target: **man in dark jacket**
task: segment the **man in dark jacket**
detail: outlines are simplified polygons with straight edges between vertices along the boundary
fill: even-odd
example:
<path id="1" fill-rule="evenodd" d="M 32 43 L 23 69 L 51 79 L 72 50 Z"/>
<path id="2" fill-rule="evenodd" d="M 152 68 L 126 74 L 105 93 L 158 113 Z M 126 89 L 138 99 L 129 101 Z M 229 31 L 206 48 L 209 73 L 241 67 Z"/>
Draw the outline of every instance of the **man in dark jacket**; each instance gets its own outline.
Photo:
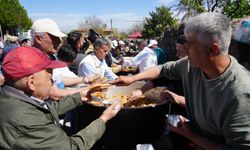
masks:
<path id="1" fill-rule="evenodd" d="M 81 130 L 69 138 L 60 126 L 59 122 L 58 115 L 63 114 L 81 104 L 86 98 L 86 96 L 89 91 L 87 89 L 79 93 L 65 97 L 59 101 L 52 101 L 48 99 L 50 90 L 52 86 L 51 77 L 52 68 L 63 67 L 67 65 L 62 62 L 50 60 L 45 53 L 35 48 L 23 46 L 11 51 L 5 58 L 2 65 L 3 73 L 6 80 L 5 85 L 1 86 L 0 93 L 0 149 L 32 149 L 47 150 L 52 149 L 56 150 L 81 149 L 90 149 L 95 142 L 101 137 L 105 130 L 105 123 L 110 119 L 116 115 L 120 108 L 119 104 L 117 105 L 112 105 L 105 110 L 101 116 L 84 129 Z"/>

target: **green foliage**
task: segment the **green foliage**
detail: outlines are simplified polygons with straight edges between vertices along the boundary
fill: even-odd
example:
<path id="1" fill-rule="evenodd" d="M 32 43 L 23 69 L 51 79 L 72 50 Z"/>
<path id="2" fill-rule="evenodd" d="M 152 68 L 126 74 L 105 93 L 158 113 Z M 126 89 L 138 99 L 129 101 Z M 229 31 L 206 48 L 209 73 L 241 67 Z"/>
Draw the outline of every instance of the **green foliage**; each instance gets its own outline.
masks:
<path id="1" fill-rule="evenodd" d="M 146 38 L 155 38 L 161 36 L 162 33 L 166 27 L 171 27 L 176 25 L 178 21 L 171 16 L 173 14 L 169 11 L 171 10 L 165 6 L 159 6 L 161 7 L 156 7 L 156 12 L 150 12 L 150 17 L 145 19 L 144 28 L 144 29 L 142 32 L 143 37 Z"/>
<path id="2" fill-rule="evenodd" d="M 0 21 L 3 31 L 5 30 L 18 31 L 16 30 L 22 31 L 26 31 L 31 27 L 32 23 L 31 19 L 28 16 L 26 11 L 20 4 L 18 0 L 0 0 Z"/>
<path id="3" fill-rule="evenodd" d="M 248 0 L 233 0 L 235 1 L 229 0 L 226 4 L 223 9 L 223 13 L 227 15 L 231 18 L 241 18 L 247 16 L 249 16 L 250 14 L 250 1 Z"/>
<path id="4" fill-rule="evenodd" d="M 186 12 L 186 15 L 183 16 L 187 17 L 192 16 L 206 11 L 211 12 L 223 10 L 220 12 L 232 19 L 235 18 L 239 18 L 244 17 L 248 15 L 250 15 L 250 0 L 206 0 L 180 0 L 180 1 L 179 5 L 172 6 L 181 12 Z"/>
<path id="5" fill-rule="evenodd" d="M 204 6 L 204 1 L 202 0 L 180 0 L 180 3 L 183 7 L 184 5 L 185 10 L 187 10 L 190 15 L 200 13 L 207 11 L 206 10 Z"/>

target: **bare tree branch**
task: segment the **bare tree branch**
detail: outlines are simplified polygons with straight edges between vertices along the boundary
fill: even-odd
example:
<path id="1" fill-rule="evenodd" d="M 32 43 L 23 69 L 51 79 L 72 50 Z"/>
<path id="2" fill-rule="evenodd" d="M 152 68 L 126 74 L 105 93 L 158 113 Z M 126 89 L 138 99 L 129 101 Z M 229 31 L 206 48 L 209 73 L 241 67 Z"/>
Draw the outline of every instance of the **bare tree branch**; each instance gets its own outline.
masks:
<path id="1" fill-rule="evenodd" d="M 215 0 L 215 4 L 212 6 L 211 11 L 212 13 L 214 11 L 217 6 L 218 8 L 218 1 L 220 0 Z"/>
<path id="2" fill-rule="evenodd" d="M 211 6 L 209 5 L 211 5 L 209 0 L 206 0 L 207 4 L 207 10 L 209 13 Z"/>

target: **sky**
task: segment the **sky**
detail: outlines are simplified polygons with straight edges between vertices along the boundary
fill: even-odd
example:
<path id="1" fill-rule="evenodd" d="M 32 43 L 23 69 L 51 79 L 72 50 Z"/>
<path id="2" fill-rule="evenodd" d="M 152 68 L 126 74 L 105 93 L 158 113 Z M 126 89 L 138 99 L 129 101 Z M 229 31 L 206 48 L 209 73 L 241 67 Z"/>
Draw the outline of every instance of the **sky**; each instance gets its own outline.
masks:
<path id="1" fill-rule="evenodd" d="M 169 6 L 173 4 L 176 0 L 19 0 L 20 4 L 26 9 L 29 17 L 33 20 L 40 18 L 50 18 L 54 20 L 58 25 L 61 30 L 67 32 L 78 27 L 80 23 L 84 21 L 88 17 L 92 17 L 94 16 L 100 19 L 110 28 L 112 18 L 112 27 L 116 28 L 120 31 L 126 31 L 130 27 L 135 24 L 141 22 L 145 17 L 149 17 L 149 12 L 155 11 L 155 7 L 163 5 Z"/>

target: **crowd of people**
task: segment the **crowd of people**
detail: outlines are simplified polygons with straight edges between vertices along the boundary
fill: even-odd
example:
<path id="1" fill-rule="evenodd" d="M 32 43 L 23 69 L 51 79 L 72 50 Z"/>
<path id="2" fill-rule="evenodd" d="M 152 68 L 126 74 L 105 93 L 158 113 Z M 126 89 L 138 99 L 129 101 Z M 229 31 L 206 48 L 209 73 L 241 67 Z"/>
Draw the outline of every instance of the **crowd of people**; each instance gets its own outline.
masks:
<path id="1" fill-rule="evenodd" d="M 202 149 L 248 149 L 250 145 L 250 92 L 249 71 L 239 64 L 236 59 L 228 54 L 232 33 L 231 25 L 228 18 L 218 13 L 206 12 L 190 18 L 185 24 L 184 35 L 180 35 L 176 41 L 177 61 L 167 61 L 164 50 L 160 49 L 156 40 L 150 40 L 148 44 L 142 41 L 138 44 L 120 40 L 106 38 L 91 29 L 87 38 L 77 31 L 72 31 L 67 35 L 60 31 L 56 23 L 50 19 L 36 19 L 31 28 L 31 38 L 20 41 L 17 37 L 8 36 L 4 44 L 0 44 L 2 52 L 1 65 L 0 114 L 0 149 L 90 149 L 103 134 L 105 130 L 105 123 L 116 115 L 122 107 L 117 102 L 106 108 L 102 115 L 85 128 L 76 133 L 72 132 L 70 137 L 61 127 L 66 123 L 60 121 L 59 116 L 66 113 L 85 102 L 89 100 L 90 88 L 85 87 L 65 88 L 81 84 L 91 84 L 94 78 L 107 78 L 110 84 L 129 84 L 141 80 L 147 80 L 146 84 L 131 94 L 130 100 L 134 100 L 150 89 L 156 86 L 151 80 L 162 77 L 172 80 L 181 80 L 183 85 L 183 95 L 179 95 L 167 89 L 163 90 L 159 95 L 159 100 L 175 103 L 186 109 L 189 123 L 183 116 L 179 116 L 180 126 L 176 127 L 167 124 L 169 129 L 187 138 Z M 117 76 L 112 69 L 113 64 L 122 68 L 132 66 L 137 66 L 140 72 L 132 76 Z M 134 56 L 129 60 L 123 60 L 127 56 Z M 135 46 L 137 50 L 130 50 Z M 70 116 L 75 115 L 68 112 Z"/>

